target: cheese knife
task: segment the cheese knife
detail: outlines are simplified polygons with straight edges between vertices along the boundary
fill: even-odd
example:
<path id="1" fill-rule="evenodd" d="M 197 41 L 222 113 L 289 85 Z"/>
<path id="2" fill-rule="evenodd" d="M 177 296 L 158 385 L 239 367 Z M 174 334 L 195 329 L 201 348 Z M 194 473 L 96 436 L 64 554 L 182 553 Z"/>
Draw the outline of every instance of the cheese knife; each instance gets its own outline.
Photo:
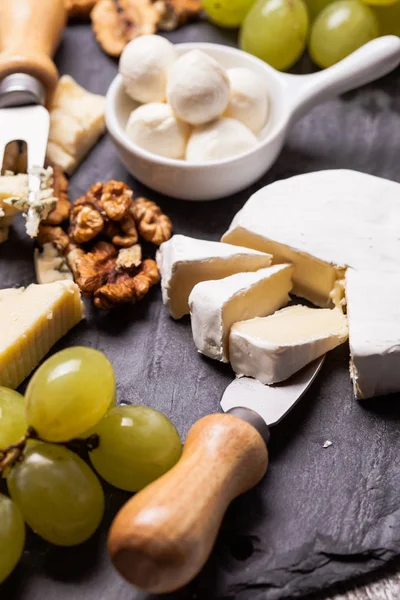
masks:
<path id="1" fill-rule="evenodd" d="M 29 190 L 28 205 L 34 209 L 41 183 L 39 171 L 33 169 L 44 165 L 50 125 L 49 111 L 44 107 L 49 104 L 58 80 L 58 72 L 51 58 L 60 40 L 66 22 L 66 14 L 63 0 L 0 0 L 0 169 L 3 162 L 4 154 L 8 144 L 15 140 L 27 142 L 28 152 L 27 161 L 29 174 L 28 185 Z"/>
<path id="2" fill-rule="evenodd" d="M 117 515 L 110 529 L 108 547 L 114 565 L 123 577 L 139 588 L 151 593 L 163 593 L 175 591 L 191 581 L 199 572 L 209 557 L 226 510 L 233 499 L 256 485 L 265 474 L 268 463 L 267 445 L 270 438 L 269 428 L 277 424 L 305 394 L 317 376 L 324 361 L 324 356 L 311 363 L 283 384 L 268 387 L 251 378 L 240 378 L 231 383 L 222 396 L 221 405 L 225 413 L 206 416 L 197 422 L 189 431 L 180 461 L 166 474 L 140 492 L 125 504 Z"/>

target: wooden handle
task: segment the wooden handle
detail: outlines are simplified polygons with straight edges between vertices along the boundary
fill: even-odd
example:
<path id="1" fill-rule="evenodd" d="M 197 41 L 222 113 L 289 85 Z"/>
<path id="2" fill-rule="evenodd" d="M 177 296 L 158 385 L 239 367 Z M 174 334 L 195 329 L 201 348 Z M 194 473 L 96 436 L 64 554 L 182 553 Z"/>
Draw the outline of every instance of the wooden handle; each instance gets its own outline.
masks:
<path id="1" fill-rule="evenodd" d="M 44 85 L 48 94 L 52 95 L 58 80 L 58 73 L 56 67 L 51 59 L 60 40 L 65 25 L 66 15 L 63 0 L 0 0 L 0 79 L 15 73 L 25 73 L 33 76 L 40 80 Z"/>
<path id="2" fill-rule="evenodd" d="M 119 512 L 110 529 L 108 547 L 113 563 L 123 577 L 139 588 L 154 593 L 164 593 L 177 590 L 193 579 L 204 565 L 212 550 L 224 513 L 232 500 L 258 483 L 265 473 L 268 462 L 268 454 L 264 441 L 254 427 L 234 416 L 217 414 L 203 418 L 194 425 L 188 435 L 181 459 L 173 469 L 132 498 Z"/>

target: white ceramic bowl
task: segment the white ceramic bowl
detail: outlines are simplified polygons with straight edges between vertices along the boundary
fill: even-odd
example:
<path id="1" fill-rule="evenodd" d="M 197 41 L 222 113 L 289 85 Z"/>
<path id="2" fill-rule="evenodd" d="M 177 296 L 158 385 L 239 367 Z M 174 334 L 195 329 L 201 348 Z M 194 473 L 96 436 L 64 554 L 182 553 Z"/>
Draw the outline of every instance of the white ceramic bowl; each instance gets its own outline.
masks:
<path id="1" fill-rule="evenodd" d="M 124 130 L 130 113 L 137 105 L 124 91 L 122 77 L 117 74 L 108 91 L 106 105 L 106 124 L 124 165 L 135 178 L 149 187 L 166 195 L 188 200 L 210 200 L 230 195 L 243 189 L 255 182 L 269 169 L 281 150 L 290 124 L 317 103 L 378 78 L 394 69 L 400 62 L 400 39 L 394 36 L 385 36 L 369 43 L 336 65 L 318 73 L 300 76 L 281 73 L 260 60 L 240 50 L 222 45 L 206 43 L 189 43 L 176 45 L 179 56 L 193 49 L 199 49 L 213 57 L 226 68 L 245 67 L 257 73 L 264 82 L 269 92 L 270 104 L 269 120 L 259 135 L 260 145 L 244 154 L 224 160 L 199 163 L 190 163 L 183 160 L 167 159 L 148 152 L 129 140 Z"/>

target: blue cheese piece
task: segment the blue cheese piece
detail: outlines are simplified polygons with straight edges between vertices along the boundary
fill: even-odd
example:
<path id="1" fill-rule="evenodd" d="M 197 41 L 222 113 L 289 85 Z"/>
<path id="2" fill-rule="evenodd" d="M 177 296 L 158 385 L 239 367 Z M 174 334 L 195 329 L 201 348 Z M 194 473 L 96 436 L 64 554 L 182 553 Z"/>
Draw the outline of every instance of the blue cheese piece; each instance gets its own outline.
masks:
<path id="1" fill-rule="evenodd" d="M 55 206 L 57 200 L 54 196 L 53 183 L 53 170 L 50 166 L 46 169 L 38 167 L 34 167 L 28 170 L 28 175 L 24 174 L 0 177 L 0 208 L 3 212 L 5 216 L 11 217 L 18 212 L 23 212 L 26 219 L 26 231 L 30 237 L 36 237 L 40 221 L 45 219 Z M 37 189 L 29 192 L 29 181 L 30 177 L 38 182 Z"/>
<path id="2" fill-rule="evenodd" d="M 52 283 L 56 281 L 67 280 L 73 280 L 73 276 L 66 259 L 52 243 L 45 243 L 42 250 L 35 249 L 34 258 L 37 283 L 42 284 Z"/>

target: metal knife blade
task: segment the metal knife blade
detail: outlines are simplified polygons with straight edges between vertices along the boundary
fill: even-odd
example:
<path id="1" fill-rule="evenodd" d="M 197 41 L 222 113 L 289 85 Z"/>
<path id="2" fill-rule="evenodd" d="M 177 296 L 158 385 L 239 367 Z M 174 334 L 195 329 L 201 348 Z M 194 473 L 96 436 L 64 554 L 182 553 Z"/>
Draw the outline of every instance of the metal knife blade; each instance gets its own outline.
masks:
<path id="1" fill-rule="evenodd" d="M 220 403 L 224 412 L 240 408 L 250 409 L 259 415 L 268 426 L 273 426 L 280 422 L 284 417 L 305 394 L 314 381 L 322 367 L 325 355 L 305 367 L 285 382 L 271 386 L 265 385 L 254 379 L 247 377 L 238 378 L 229 385 L 224 392 Z"/>

